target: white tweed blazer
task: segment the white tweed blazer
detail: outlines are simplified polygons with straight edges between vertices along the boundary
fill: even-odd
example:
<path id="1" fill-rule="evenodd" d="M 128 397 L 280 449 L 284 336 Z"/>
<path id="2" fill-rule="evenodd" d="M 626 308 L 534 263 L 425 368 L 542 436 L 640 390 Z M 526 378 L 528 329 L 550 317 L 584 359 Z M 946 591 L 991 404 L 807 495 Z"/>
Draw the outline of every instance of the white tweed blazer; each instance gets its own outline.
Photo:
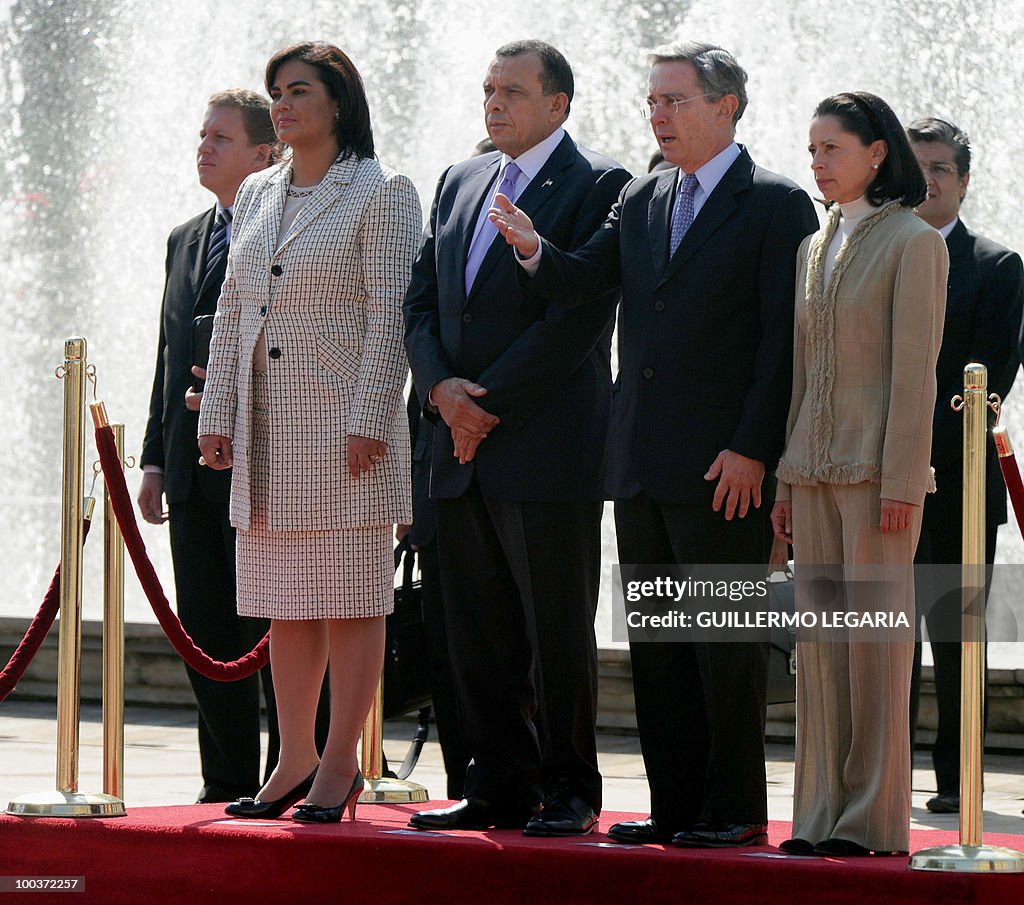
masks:
<path id="1" fill-rule="evenodd" d="M 250 527 L 251 376 L 253 352 L 262 329 L 268 351 L 270 421 L 271 425 L 269 528 L 284 531 L 334 530 L 411 521 L 409 435 L 402 394 L 408 367 L 404 350 L 401 308 L 422 227 L 421 205 L 411 181 L 370 159 L 337 160 L 298 214 L 284 243 L 276 248 L 291 166 L 284 164 L 247 177 L 236 198 L 227 272 L 218 304 L 198 433 L 231 437 L 234 462 L 230 511 L 231 523 L 242 530 Z M 382 462 L 356 480 L 348 474 L 346 440 L 349 433 L 385 441 L 390 449 Z"/>

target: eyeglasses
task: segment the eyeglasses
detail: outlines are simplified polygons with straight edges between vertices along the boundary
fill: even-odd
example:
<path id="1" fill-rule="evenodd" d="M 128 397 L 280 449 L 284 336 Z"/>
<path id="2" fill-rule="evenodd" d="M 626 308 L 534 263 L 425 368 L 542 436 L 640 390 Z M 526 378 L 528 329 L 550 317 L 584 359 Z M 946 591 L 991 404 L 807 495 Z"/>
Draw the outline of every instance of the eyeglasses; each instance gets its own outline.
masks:
<path id="1" fill-rule="evenodd" d="M 707 93 L 687 98 L 678 98 L 670 96 L 665 96 L 664 100 L 655 101 L 649 98 L 641 102 L 638 107 L 640 115 L 645 119 L 651 119 L 660 107 L 670 116 L 677 114 L 681 106 L 691 102 L 709 97 L 711 95 Z"/>
<path id="2" fill-rule="evenodd" d="M 950 176 L 958 173 L 955 167 L 950 164 L 942 162 L 922 162 L 921 167 L 924 172 L 935 177 Z"/>

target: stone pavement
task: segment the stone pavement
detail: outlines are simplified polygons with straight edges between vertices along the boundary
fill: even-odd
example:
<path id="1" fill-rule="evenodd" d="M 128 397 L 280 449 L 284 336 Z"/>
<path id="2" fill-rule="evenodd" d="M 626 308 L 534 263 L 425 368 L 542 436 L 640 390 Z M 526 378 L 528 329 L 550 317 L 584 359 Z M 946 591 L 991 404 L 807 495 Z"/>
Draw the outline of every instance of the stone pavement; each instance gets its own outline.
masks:
<path id="1" fill-rule="evenodd" d="M 126 712 L 125 741 L 125 798 L 127 807 L 178 804 L 192 802 L 200 787 L 194 711 L 189 709 L 129 707 Z M 53 703 L 9 700 L 0 705 L 0 808 L 17 795 L 54 790 L 56 713 Z M 636 736 L 604 734 L 599 737 L 600 762 L 605 781 L 605 808 L 648 814 L 648 791 Z M 986 760 L 985 831 L 1020 834 L 1024 850 L 1024 754 L 988 754 Z M 87 705 L 82 708 L 79 766 L 81 791 L 102 792 L 102 737 L 100 708 Z M 770 819 L 791 820 L 792 811 L 793 753 L 792 745 L 769 744 L 767 769 Z M 931 815 L 924 804 L 934 791 L 929 751 L 918 750 L 915 755 L 912 826 L 957 830 L 957 815 Z M 425 786 L 433 799 L 444 798 L 445 784 L 439 745 L 433 739 L 428 741 L 411 779 Z M 415 726 L 408 721 L 389 721 L 384 726 L 385 752 L 396 766 L 403 759 Z"/>

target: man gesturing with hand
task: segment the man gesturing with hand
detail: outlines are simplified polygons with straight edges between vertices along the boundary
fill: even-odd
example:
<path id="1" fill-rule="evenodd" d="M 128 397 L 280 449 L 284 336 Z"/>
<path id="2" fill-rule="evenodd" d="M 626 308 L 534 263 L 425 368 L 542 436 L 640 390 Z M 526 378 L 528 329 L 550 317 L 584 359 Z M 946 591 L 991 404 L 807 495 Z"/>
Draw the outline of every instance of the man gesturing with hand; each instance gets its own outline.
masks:
<path id="1" fill-rule="evenodd" d="M 410 825 L 422 829 L 474 829 L 508 825 L 541 836 L 584 834 L 592 830 L 601 806 L 601 782 L 596 753 L 596 647 L 593 624 L 599 585 L 602 456 L 610 407 L 610 337 L 617 292 L 597 290 L 586 305 L 570 311 L 521 287 L 514 253 L 487 218 L 496 193 L 510 197 L 565 248 L 580 246 L 604 219 L 629 175 L 612 160 L 577 146 L 563 128 L 573 96 L 572 70 L 557 49 L 537 41 L 522 41 L 499 48 L 483 82 L 486 130 L 498 150 L 453 165 L 440 179 L 405 304 L 406 344 L 416 384 L 426 394 L 425 414 L 439 419 L 433 435 L 431 495 L 438 503 L 437 539 L 453 682 L 461 730 L 470 757 L 463 800 L 451 807 L 414 814 Z"/>

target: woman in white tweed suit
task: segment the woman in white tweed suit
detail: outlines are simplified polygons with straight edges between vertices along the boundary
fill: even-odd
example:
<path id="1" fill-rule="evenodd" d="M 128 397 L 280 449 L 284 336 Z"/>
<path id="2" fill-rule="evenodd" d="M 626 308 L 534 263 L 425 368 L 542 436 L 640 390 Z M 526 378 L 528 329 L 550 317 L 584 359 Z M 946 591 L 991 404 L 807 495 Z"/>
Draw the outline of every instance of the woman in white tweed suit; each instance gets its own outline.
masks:
<path id="1" fill-rule="evenodd" d="M 336 822 L 347 806 L 351 817 L 363 782 L 356 761 L 355 745 L 381 672 L 385 615 L 393 606 L 392 524 L 411 521 L 409 439 L 401 393 L 408 368 L 402 344 L 401 307 L 422 225 L 419 200 L 409 179 L 381 167 L 374 158 L 369 113 L 360 76 L 344 52 L 328 44 L 303 42 L 276 53 L 265 74 L 277 136 L 293 151 L 290 161 L 245 180 L 235 201 L 228 268 L 217 312 L 199 428 L 202 459 L 214 469 L 233 466 L 230 518 L 237 529 L 238 608 L 241 614 L 271 618 L 271 660 L 281 735 L 280 763 L 255 799 L 241 799 L 226 808 L 233 816 L 275 818 L 303 798 L 293 817 L 309 822 Z M 318 765 L 313 722 L 323 674 L 330 663 L 331 716 L 329 737 Z"/>
<path id="2" fill-rule="evenodd" d="M 936 362 L 943 324 L 948 260 L 944 239 L 912 212 L 926 196 L 926 183 L 898 119 L 882 99 L 860 91 L 829 97 L 820 103 L 811 124 L 809 149 L 816 183 L 829 205 L 826 226 L 805 240 L 798 254 L 793 390 L 773 521 L 777 536 L 794 545 L 799 608 L 822 612 L 811 576 L 831 580 L 850 611 L 891 612 L 896 627 L 867 637 L 860 629 L 819 634 L 798 644 L 797 732 L 793 836 L 780 847 L 791 854 L 864 855 L 908 851 L 912 763 L 907 728 L 914 641 L 914 589 L 912 569 L 925 493 L 934 486 L 929 465 Z M 826 609 L 840 609 L 830 598 Z"/>

